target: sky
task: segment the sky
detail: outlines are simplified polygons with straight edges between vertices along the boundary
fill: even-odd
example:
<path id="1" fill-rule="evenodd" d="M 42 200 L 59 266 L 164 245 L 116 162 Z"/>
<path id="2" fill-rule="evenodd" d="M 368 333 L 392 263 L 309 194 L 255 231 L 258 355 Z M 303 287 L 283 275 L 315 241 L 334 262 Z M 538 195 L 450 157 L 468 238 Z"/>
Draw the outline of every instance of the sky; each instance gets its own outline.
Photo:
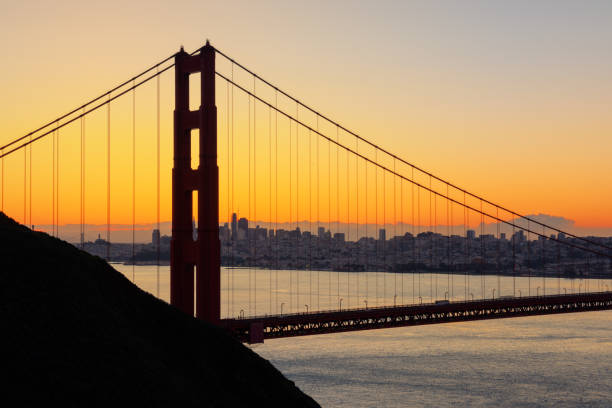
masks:
<path id="1" fill-rule="evenodd" d="M 0 144 L 14 139 L 177 51 L 181 45 L 192 51 L 209 39 L 217 47 L 285 90 L 400 157 L 522 214 L 547 214 L 573 220 L 579 228 L 612 228 L 612 119 L 612 2 L 524 1 L 383 1 L 379 2 L 337 1 L 333 2 L 165 1 L 128 2 L 36 1 L 11 2 L 0 0 L 0 44 L 5 56 L 0 67 Z M 154 87 L 137 92 L 137 141 L 139 149 L 138 222 L 152 222 L 155 217 L 154 141 Z M 113 169 L 113 223 L 131 223 L 130 194 L 131 98 L 113 104 L 113 145 L 118 164 Z M 103 112 L 87 121 L 87 222 L 98 225 L 106 221 L 104 156 L 105 117 Z M 77 124 L 64 132 L 60 222 L 79 221 L 78 140 L 79 129 Z M 50 140 L 34 148 L 33 223 L 49 224 Z M 172 75 L 161 78 L 163 160 L 162 190 L 169 191 L 172 124 Z M 6 210 L 19 220 L 23 211 L 23 155 L 6 161 L 4 182 Z M 234 210 L 259 219 L 266 210 L 236 203 Z M 162 218 L 168 221 L 171 211 L 166 193 L 162 198 Z M 227 217 L 227 203 L 222 196 L 222 217 Z"/>

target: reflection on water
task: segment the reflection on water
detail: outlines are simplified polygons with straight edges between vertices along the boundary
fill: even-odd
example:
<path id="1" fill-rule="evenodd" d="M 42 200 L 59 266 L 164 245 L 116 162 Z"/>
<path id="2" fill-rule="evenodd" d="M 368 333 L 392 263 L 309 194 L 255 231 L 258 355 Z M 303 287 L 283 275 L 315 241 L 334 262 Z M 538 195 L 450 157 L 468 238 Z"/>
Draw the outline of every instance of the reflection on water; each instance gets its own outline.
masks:
<path id="1" fill-rule="evenodd" d="M 259 354 L 268 359 L 291 380 L 325 407 L 607 407 L 612 406 L 612 311 L 605 311 L 421 326 L 270 340 L 252 347 Z M 365 299 L 375 306 L 378 292 L 378 304 L 393 304 L 393 295 L 397 292 L 396 302 L 409 303 L 421 296 L 425 302 L 432 298 L 443 298 L 450 285 L 452 299 L 462 300 L 467 290 L 477 298 L 484 292 L 489 298 L 494 295 L 529 294 L 528 278 L 486 277 L 482 287 L 481 276 L 470 276 L 467 282 L 464 275 L 424 274 L 415 278 L 413 291 L 412 276 L 383 273 L 354 274 L 330 272 L 278 271 L 279 286 L 276 290 L 276 271 L 222 270 L 222 313 L 233 312 L 227 301 L 234 299 L 233 313 L 249 309 L 249 292 L 251 312 L 261 314 L 273 311 L 283 302 L 283 311 L 302 310 L 308 302 L 314 308 L 338 308 L 338 287 L 343 307 L 358 307 Z M 551 294 L 559 291 L 607 290 L 612 282 L 531 278 L 531 292 Z M 157 266 L 135 266 L 136 284 L 153 294 L 157 292 Z M 169 269 L 160 266 L 159 295 L 166 301 L 169 297 Z M 132 266 L 113 265 L 131 279 Z M 234 281 L 234 290 L 227 290 L 227 280 Z M 313 292 L 315 288 L 321 289 L 318 296 Z M 299 278 L 299 292 L 294 290 Z M 293 284 L 294 291 L 289 291 L 289 283 Z M 251 274 L 251 290 L 247 289 Z"/>

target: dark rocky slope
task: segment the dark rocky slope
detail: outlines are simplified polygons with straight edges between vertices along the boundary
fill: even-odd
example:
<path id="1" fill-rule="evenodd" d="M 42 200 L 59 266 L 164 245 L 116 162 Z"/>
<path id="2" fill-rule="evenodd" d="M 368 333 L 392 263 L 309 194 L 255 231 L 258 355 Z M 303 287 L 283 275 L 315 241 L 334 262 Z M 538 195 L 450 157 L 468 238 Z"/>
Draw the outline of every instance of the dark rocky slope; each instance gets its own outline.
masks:
<path id="1" fill-rule="evenodd" d="M 39 232 L 33 232 L 0 213 L 0 336 L 2 340 L 0 369 L 5 380 L 0 381 L 0 391 L 4 402 L 16 399 L 14 406 L 111 406 L 222 407 L 249 406 L 317 407 L 317 403 L 302 392 L 269 363 L 220 329 L 196 320 L 139 289 L 100 258 L 91 256 L 69 244 Z"/>

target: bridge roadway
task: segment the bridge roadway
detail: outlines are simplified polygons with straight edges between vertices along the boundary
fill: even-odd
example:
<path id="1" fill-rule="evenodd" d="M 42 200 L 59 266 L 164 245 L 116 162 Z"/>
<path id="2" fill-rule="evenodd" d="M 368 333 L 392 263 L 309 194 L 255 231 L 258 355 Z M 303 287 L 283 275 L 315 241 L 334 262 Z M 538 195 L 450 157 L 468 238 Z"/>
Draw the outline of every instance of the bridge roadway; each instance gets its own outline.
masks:
<path id="1" fill-rule="evenodd" d="M 612 309 L 612 291 L 577 294 L 519 297 L 507 297 L 495 299 L 437 303 L 327 311 L 232 319 L 222 319 L 221 324 L 243 342 L 257 343 L 267 339 L 329 333 L 431 324 L 540 315 L 592 311 Z"/>

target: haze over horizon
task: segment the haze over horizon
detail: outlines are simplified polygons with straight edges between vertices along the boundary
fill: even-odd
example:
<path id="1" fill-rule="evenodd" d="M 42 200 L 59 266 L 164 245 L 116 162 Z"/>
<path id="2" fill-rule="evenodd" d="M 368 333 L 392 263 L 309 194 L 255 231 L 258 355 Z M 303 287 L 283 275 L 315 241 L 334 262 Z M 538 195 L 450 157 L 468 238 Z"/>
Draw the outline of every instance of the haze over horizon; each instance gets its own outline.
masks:
<path id="1" fill-rule="evenodd" d="M 298 222 L 269 223 L 265 221 L 249 221 L 249 227 L 254 229 L 257 225 L 262 228 L 293 230 L 298 226 L 301 230 L 316 233 L 319 226 L 329 230 L 347 234 L 348 240 L 354 240 L 366 236 L 366 230 L 368 237 L 378 237 L 378 229 L 385 228 L 387 239 L 407 233 L 417 233 L 433 231 L 446 236 L 449 230 L 447 225 L 440 223 L 436 224 L 432 227 L 428 224 L 413 226 L 409 223 L 361 224 L 338 222 L 320 222 L 304 220 Z M 597 228 L 576 226 L 574 221 L 559 217 L 542 214 L 532 214 L 525 217 L 541 222 L 565 232 L 580 236 L 612 237 L 612 228 Z M 120 243 L 132 243 L 132 224 L 111 224 L 111 242 Z M 135 226 L 135 242 L 140 243 L 151 243 L 152 231 L 157 228 L 156 223 L 140 223 Z M 101 239 L 106 239 L 107 224 L 85 224 L 85 241 L 94 241 L 100 235 Z M 80 224 L 65 224 L 60 226 L 60 237 L 70 242 L 78 242 L 80 238 Z M 462 224 L 457 224 L 452 227 L 451 234 L 464 236 L 466 228 L 475 230 L 477 237 L 482 232 L 480 223 L 467 227 Z M 490 222 L 484 224 L 483 233 L 496 235 L 498 223 Z M 171 221 L 161 221 L 160 226 L 161 235 L 171 235 Z M 509 237 L 512 232 L 512 227 L 502 224 L 499 232 L 504 233 Z M 35 225 L 35 229 L 51 233 L 52 225 Z M 520 219 L 515 219 L 516 224 L 523 227 L 527 226 L 526 222 Z M 555 231 L 547 230 L 548 236 Z M 532 235 L 532 239 L 538 238 Z"/>
<path id="2" fill-rule="evenodd" d="M 93 5 L 72 0 L 59 3 L 32 1 L 1 4 L 0 45 L 11 58 L 5 61 L 0 78 L 4 96 L 0 102 L 0 143 L 10 141 L 174 52 L 182 45 L 192 51 L 207 39 L 295 96 L 401 157 L 521 214 L 558 214 L 575 221 L 574 227 L 587 231 L 612 229 L 612 163 L 608 159 L 612 144 L 609 108 L 612 104 L 612 4 L 604 1 L 581 4 L 573 2 L 451 3 L 386 2 L 380 5 L 366 2 L 310 2 L 306 4 L 232 2 L 183 2 L 180 7 L 166 1 L 128 3 L 112 1 Z M 150 87 L 136 92 L 136 142 L 138 149 L 136 224 L 155 220 L 154 143 L 154 89 Z M 112 223 L 131 224 L 129 163 L 131 134 L 130 97 L 113 105 L 112 130 L 113 167 L 111 171 Z M 105 134 L 105 114 L 87 118 L 86 223 L 105 223 L 103 159 L 104 144 L 95 138 Z M 62 131 L 61 196 L 60 223 L 78 223 L 79 199 L 78 170 L 78 125 Z M 170 219 L 170 190 L 173 77 L 162 77 L 162 178 L 161 219 Z M 34 146 L 33 224 L 50 224 L 50 159 L 42 157 L 52 146 L 48 140 Z M 23 156 L 6 158 L 5 211 L 22 222 Z M 246 209 L 246 185 L 237 185 L 242 201 L 237 208 Z M 227 207 L 222 190 L 221 219 L 227 218 Z M 257 215 L 266 205 L 259 197 Z"/>

